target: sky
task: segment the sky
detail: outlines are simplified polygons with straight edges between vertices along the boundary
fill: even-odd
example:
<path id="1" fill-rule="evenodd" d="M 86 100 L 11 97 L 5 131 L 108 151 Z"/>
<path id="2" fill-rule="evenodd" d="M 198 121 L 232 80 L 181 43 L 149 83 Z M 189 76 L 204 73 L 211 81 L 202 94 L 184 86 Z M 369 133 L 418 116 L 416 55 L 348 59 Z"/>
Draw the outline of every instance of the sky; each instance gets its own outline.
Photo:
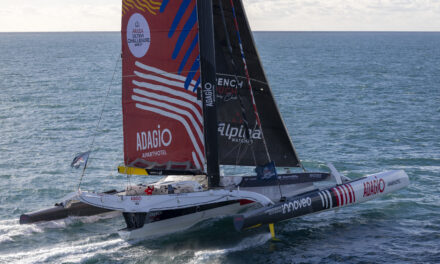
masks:
<path id="1" fill-rule="evenodd" d="M 252 30 L 283 31 L 440 31 L 440 0 L 243 0 Z M 0 0 L 0 32 L 59 31 L 120 31 L 121 0 Z"/>

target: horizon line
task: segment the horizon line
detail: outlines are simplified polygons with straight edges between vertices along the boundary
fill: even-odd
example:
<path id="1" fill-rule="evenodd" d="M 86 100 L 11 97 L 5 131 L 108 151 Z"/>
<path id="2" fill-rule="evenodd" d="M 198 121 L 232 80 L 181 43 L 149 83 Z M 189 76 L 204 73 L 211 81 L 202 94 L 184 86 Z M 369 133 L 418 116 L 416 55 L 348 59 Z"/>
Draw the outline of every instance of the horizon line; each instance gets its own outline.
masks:
<path id="1" fill-rule="evenodd" d="M 280 32 L 280 33 L 285 32 L 300 33 L 309 32 L 313 33 L 314 32 L 318 33 L 320 32 L 324 33 L 325 32 L 342 32 L 363 33 L 361 32 L 370 33 L 382 33 L 380 32 L 387 33 L 385 32 L 392 33 L 400 33 L 398 32 L 405 33 L 440 33 L 440 30 L 250 30 L 254 32 L 275 33 Z M 94 31 L 82 30 L 68 30 L 66 31 L 0 31 L 0 33 L 119 33 L 122 31 L 110 30 L 98 30 Z"/>

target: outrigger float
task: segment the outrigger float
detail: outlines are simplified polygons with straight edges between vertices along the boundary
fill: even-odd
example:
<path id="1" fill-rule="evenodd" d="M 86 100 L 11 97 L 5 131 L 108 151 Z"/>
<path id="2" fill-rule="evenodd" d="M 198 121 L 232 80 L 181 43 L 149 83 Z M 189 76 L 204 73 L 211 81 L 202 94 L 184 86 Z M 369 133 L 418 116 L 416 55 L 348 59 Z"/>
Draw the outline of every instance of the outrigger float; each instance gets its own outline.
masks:
<path id="1" fill-rule="evenodd" d="M 261 63 L 241 0 L 182 0 L 178 1 L 122 0 L 122 100 L 124 147 L 124 167 L 119 170 L 131 178 L 135 175 L 160 175 L 161 179 L 153 183 L 126 186 L 124 191 L 112 193 L 97 193 L 78 190 L 75 196 L 80 205 L 86 205 L 96 213 L 105 210 L 122 212 L 127 227 L 119 232 L 124 239 L 145 239 L 186 229 L 205 219 L 233 216 L 235 228 L 241 230 L 268 224 L 273 235 L 273 223 L 309 214 L 364 202 L 403 188 L 409 184 L 408 175 L 402 170 L 381 172 L 354 180 L 341 176 L 333 166 L 329 165 L 331 172 L 307 172 L 297 154 L 276 104 Z M 242 166 L 255 167 L 254 172 L 238 176 L 220 174 L 220 165 L 228 168 Z M 89 151 L 74 160 L 87 160 Z M 286 170 L 284 174 L 276 171 Z"/>
<path id="2" fill-rule="evenodd" d="M 112 210 L 96 207 L 90 205 L 79 201 L 78 192 L 72 192 L 67 195 L 54 205 L 53 207 L 36 211 L 23 214 L 20 216 L 19 221 L 20 224 L 31 224 L 41 222 L 53 221 L 58 220 L 65 219 L 69 217 L 78 217 L 91 216 L 103 214 L 112 212 Z M 119 193 L 115 190 L 111 190 L 104 193 L 108 194 L 114 194 Z"/>
<path id="3" fill-rule="evenodd" d="M 260 226 L 265 224 L 272 225 L 277 222 L 318 212 L 334 209 L 367 201 L 376 198 L 405 187 L 410 183 L 407 174 L 402 170 L 394 170 L 375 174 L 351 181 L 347 181 L 329 188 L 319 189 L 286 199 L 285 201 L 240 215 L 234 216 L 234 225 L 237 231 Z"/>

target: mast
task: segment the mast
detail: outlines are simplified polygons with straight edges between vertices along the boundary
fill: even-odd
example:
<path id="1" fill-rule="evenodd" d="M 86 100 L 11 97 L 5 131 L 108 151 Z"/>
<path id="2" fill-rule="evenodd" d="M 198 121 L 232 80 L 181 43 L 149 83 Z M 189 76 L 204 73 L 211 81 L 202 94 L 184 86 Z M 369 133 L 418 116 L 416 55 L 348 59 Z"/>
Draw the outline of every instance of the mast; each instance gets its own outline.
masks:
<path id="1" fill-rule="evenodd" d="M 215 54 L 214 31 L 213 17 L 212 0 L 197 0 L 197 6 L 199 33 L 200 65 L 201 75 L 203 111 L 205 148 L 206 156 L 208 181 L 209 187 L 219 187 L 219 166 L 218 151 L 217 128 L 216 89 L 216 69 Z"/>

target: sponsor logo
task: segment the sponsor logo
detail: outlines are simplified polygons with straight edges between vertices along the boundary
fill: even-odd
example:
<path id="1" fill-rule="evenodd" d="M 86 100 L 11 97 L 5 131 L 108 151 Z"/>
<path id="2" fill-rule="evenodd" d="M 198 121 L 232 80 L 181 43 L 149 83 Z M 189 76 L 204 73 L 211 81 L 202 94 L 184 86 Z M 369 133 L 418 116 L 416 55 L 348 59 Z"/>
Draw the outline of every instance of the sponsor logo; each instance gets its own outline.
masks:
<path id="1" fill-rule="evenodd" d="M 385 189 L 385 181 L 382 179 L 378 179 L 375 177 L 374 176 L 375 179 L 363 183 L 364 185 L 364 192 L 363 197 L 366 197 L 380 193 L 382 193 Z"/>
<path id="2" fill-rule="evenodd" d="M 285 175 L 281 176 L 282 179 L 287 180 L 295 180 L 299 179 L 299 176 L 297 175 Z"/>
<path id="3" fill-rule="evenodd" d="M 255 169 L 255 170 L 257 174 L 257 179 L 262 180 L 273 180 L 278 178 L 277 175 L 275 165 L 273 161 L 272 161 L 263 166 L 257 166 Z"/>
<path id="4" fill-rule="evenodd" d="M 224 102 L 237 99 L 237 89 L 243 87 L 243 81 L 237 81 L 236 79 L 232 79 L 228 78 L 218 77 L 217 80 L 217 89 L 216 87 L 217 94 L 217 98 L 223 99 Z"/>
<path id="5" fill-rule="evenodd" d="M 311 178 L 319 179 L 322 178 L 322 174 L 313 174 L 313 173 L 308 176 Z"/>
<path id="6" fill-rule="evenodd" d="M 234 77 L 234 79 L 225 78 L 221 77 L 218 77 L 217 80 L 217 84 L 218 86 L 234 88 L 236 89 L 238 88 L 242 88 L 243 86 L 243 81 L 237 81 Z"/>
<path id="7" fill-rule="evenodd" d="M 151 39 L 150 38 L 150 29 L 148 24 L 145 18 L 139 13 L 134 13 L 129 19 L 127 26 L 127 43 L 130 51 L 135 58 L 140 58 L 144 56 L 147 52 L 149 48 Z"/>
<path id="8" fill-rule="evenodd" d="M 233 142 L 246 143 L 251 143 L 254 141 L 252 140 L 260 139 L 262 138 L 262 134 L 260 129 L 253 129 L 255 130 L 249 129 L 248 132 L 249 130 L 250 139 L 246 139 L 246 133 L 244 125 L 241 125 L 238 127 L 232 124 L 226 123 L 219 123 L 218 126 L 218 132 L 220 136 L 225 137 L 229 140 Z"/>
<path id="9" fill-rule="evenodd" d="M 158 125 L 157 129 L 153 130 L 143 131 L 136 133 L 136 150 L 139 151 L 149 150 L 164 147 L 166 147 L 170 145 L 172 141 L 172 135 L 171 131 L 167 128 L 161 130 L 160 125 Z M 157 152 L 164 152 L 164 149 Z M 157 156 L 156 154 L 152 156 Z M 148 153 L 143 153 L 146 154 Z"/>
<path id="10" fill-rule="evenodd" d="M 167 155 L 167 154 L 166 150 L 159 150 L 157 151 L 153 151 L 142 153 L 142 158 L 147 158 L 163 156 Z"/>
<path id="11" fill-rule="evenodd" d="M 288 202 L 287 202 L 282 205 L 281 204 L 282 209 L 282 213 L 284 214 L 288 213 L 293 212 L 299 209 L 304 208 L 311 206 L 312 202 L 310 197 L 305 197 L 307 198 L 303 198 Z"/>
<path id="12" fill-rule="evenodd" d="M 393 185 L 400 184 L 401 183 L 400 179 L 397 179 L 392 181 L 388 183 L 387 182 L 387 186 L 392 186 Z"/>
<path id="13" fill-rule="evenodd" d="M 262 177 L 260 178 L 264 180 L 269 179 L 273 178 L 271 177 L 275 177 L 277 176 L 275 172 L 270 168 L 265 167 L 263 170 Z"/>
<path id="14" fill-rule="evenodd" d="M 155 211 L 157 212 L 152 212 L 148 213 L 148 216 L 153 218 L 154 217 L 160 216 L 162 213 L 161 211 Z"/>
<path id="15" fill-rule="evenodd" d="M 270 215 L 278 214 L 282 212 L 282 208 L 278 207 L 274 207 L 276 208 L 272 208 L 265 211 L 265 214 Z"/>
<path id="16" fill-rule="evenodd" d="M 138 196 L 131 196 L 131 201 L 134 202 L 135 205 L 139 205 L 139 203 L 142 199 L 142 197 Z"/>
<path id="17" fill-rule="evenodd" d="M 209 107 L 213 107 L 215 102 L 214 92 L 214 88 L 212 84 L 208 82 L 206 82 L 204 86 L 203 92 L 204 96 L 205 106 Z"/>

